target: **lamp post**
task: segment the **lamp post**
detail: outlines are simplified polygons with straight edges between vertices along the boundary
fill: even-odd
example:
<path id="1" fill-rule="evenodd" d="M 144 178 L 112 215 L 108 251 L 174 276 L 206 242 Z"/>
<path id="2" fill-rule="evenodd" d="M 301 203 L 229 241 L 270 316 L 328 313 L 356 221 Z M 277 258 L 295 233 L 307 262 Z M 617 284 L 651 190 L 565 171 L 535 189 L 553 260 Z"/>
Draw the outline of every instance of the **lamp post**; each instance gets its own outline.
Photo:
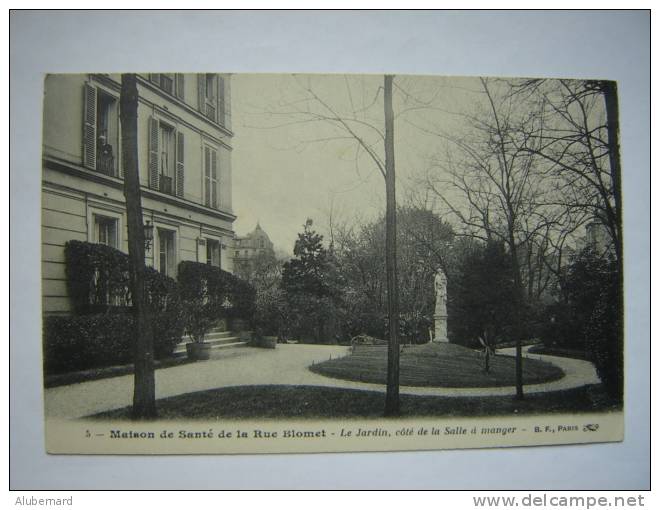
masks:
<path id="1" fill-rule="evenodd" d="M 152 245 L 153 239 L 154 227 L 149 220 L 146 220 L 146 224 L 144 226 L 144 238 L 145 250 L 148 251 L 150 250 Z"/>

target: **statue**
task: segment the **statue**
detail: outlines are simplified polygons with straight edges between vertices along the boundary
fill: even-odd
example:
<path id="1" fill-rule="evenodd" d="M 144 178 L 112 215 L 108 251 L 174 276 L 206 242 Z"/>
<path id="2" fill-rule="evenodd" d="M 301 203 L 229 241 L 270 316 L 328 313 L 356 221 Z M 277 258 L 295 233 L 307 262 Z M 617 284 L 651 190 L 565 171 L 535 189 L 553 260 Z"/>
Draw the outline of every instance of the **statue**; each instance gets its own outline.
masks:
<path id="1" fill-rule="evenodd" d="M 441 270 L 436 273 L 435 280 L 435 287 L 436 303 L 435 307 L 436 313 L 446 314 L 447 292 L 446 288 L 447 284 L 447 280 L 445 274 Z"/>
<path id="2" fill-rule="evenodd" d="M 436 273 L 434 281 L 435 297 L 434 330 L 433 342 L 448 342 L 447 331 L 447 277 L 441 269 Z"/>

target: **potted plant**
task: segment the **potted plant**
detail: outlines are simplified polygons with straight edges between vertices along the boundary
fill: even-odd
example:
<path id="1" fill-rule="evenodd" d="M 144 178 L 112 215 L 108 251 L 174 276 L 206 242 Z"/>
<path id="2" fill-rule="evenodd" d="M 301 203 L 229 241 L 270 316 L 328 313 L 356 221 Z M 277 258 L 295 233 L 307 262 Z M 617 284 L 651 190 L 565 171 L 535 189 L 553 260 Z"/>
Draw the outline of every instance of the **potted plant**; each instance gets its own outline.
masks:
<path id="1" fill-rule="evenodd" d="M 187 343 L 186 348 L 188 358 L 192 360 L 208 360 L 210 357 L 211 345 L 204 341 L 205 336 L 212 326 L 212 322 L 207 315 L 203 306 L 197 306 L 189 302 L 186 307 L 185 320 L 185 332 L 192 338 L 193 342 Z"/>

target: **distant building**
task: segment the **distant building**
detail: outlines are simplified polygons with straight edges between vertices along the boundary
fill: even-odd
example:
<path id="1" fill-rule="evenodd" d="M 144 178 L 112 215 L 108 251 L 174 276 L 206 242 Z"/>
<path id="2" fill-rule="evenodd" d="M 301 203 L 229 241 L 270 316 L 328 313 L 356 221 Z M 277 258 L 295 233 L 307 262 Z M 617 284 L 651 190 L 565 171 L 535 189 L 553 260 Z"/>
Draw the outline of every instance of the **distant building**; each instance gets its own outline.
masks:
<path id="1" fill-rule="evenodd" d="M 234 249 L 233 260 L 234 268 L 237 273 L 248 271 L 252 268 L 254 260 L 260 255 L 275 255 L 273 244 L 268 235 L 261 227 L 258 222 L 255 229 L 251 232 L 242 237 L 236 236 L 234 239 Z"/>
<path id="2" fill-rule="evenodd" d="M 577 240 L 576 253 L 578 253 L 586 248 L 590 248 L 596 253 L 602 256 L 612 253 L 613 249 L 613 241 L 606 226 L 601 221 L 594 219 L 585 226 L 585 235 Z"/>
<path id="3" fill-rule="evenodd" d="M 586 225 L 586 238 L 587 246 L 591 247 L 595 252 L 602 255 L 610 252 L 613 248 L 612 239 L 605 225 L 599 221 L 593 221 Z"/>

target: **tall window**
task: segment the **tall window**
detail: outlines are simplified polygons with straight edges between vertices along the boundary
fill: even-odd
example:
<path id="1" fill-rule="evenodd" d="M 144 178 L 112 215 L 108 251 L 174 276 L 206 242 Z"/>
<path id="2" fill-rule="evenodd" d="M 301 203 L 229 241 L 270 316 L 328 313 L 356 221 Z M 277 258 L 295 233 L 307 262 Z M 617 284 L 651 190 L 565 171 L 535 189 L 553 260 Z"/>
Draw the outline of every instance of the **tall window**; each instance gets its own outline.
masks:
<path id="1" fill-rule="evenodd" d="M 90 83 L 85 83 L 84 88 L 83 129 L 83 163 L 85 167 L 107 175 L 116 176 L 118 172 L 119 125 L 118 120 L 118 102 L 115 97 Z"/>
<path id="2" fill-rule="evenodd" d="M 96 243 L 106 245 L 114 248 L 118 248 L 118 227 L 117 229 L 118 219 L 94 214 L 94 239 Z"/>
<path id="3" fill-rule="evenodd" d="M 176 164 L 175 159 L 175 152 L 174 129 L 166 124 L 160 123 L 159 128 L 159 143 L 160 147 L 159 168 L 160 177 L 159 175 L 160 191 L 174 195 L 174 184 L 175 168 Z"/>
<path id="4" fill-rule="evenodd" d="M 207 264 L 217 267 L 221 267 L 221 249 L 220 242 L 216 240 L 207 239 L 206 245 L 207 251 Z"/>
<path id="5" fill-rule="evenodd" d="M 172 73 L 166 74 L 168 73 L 161 73 L 159 76 L 160 86 L 162 89 L 170 94 L 172 94 L 174 90 L 174 74 Z"/>
<path id="6" fill-rule="evenodd" d="M 219 204 L 218 197 L 218 180 L 217 157 L 217 152 L 215 149 L 205 146 L 204 151 L 204 159 L 205 205 L 209 207 L 218 208 Z"/>
<path id="7" fill-rule="evenodd" d="M 176 263 L 175 240 L 175 232 L 168 230 L 159 228 L 158 231 L 159 254 L 158 267 L 161 273 L 174 278 L 176 277 Z"/>

